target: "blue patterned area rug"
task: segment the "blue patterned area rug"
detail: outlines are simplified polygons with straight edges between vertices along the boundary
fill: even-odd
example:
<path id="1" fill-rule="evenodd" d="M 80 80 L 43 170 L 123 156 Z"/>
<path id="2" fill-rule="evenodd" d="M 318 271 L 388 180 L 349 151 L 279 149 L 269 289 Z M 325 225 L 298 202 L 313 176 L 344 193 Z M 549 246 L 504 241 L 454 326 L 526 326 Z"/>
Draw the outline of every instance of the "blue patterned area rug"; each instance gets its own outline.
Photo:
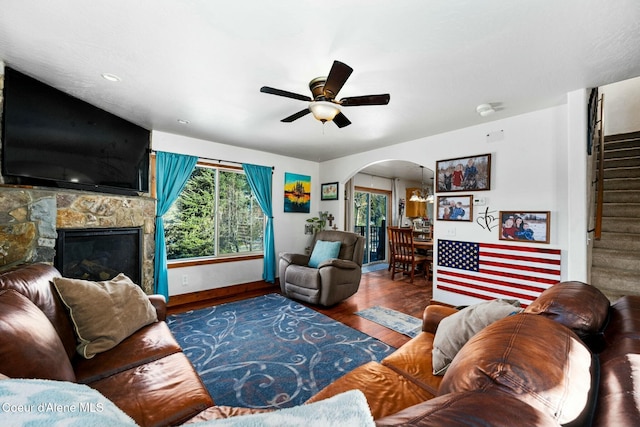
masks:
<path id="1" fill-rule="evenodd" d="M 378 306 L 374 306 L 355 313 L 357 315 L 386 327 L 395 331 L 413 338 L 421 332 L 423 323 L 421 319 L 390 309 Z"/>
<path id="2" fill-rule="evenodd" d="M 256 408 L 284 408 L 300 405 L 324 387 L 355 368 L 370 361 L 380 361 L 396 349 L 384 343 L 278 294 L 268 295 L 168 316 L 167 323 L 179 343 L 206 385 L 216 404 L 220 405 Z"/>

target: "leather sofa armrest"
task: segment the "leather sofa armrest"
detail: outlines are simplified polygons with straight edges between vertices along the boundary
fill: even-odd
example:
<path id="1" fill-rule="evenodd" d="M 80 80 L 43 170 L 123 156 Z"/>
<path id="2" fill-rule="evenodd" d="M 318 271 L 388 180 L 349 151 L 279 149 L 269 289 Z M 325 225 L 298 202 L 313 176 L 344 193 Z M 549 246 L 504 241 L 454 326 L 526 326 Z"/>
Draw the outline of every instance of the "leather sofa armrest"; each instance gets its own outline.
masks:
<path id="1" fill-rule="evenodd" d="M 290 264 L 301 265 L 307 265 L 309 261 L 310 257 L 311 256 L 301 254 L 293 253 L 281 253 L 280 255 L 280 259 L 284 260 Z"/>
<path id="2" fill-rule="evenodd" d="M 164 295 L 154 294 L 152 295 L 148 295 L 149 300 L 156 310 L 158 321 L 166 321 L 167 312 L 166 301 Z"/>
<path id="3" fill-rule="evenodd" d="M 439 324 L 442 319 L 459 311 L 457 308 L 434 304 L 426 307 L 423 313 L 423 325 L 422 330 L 425 332 L 429 332 L 435 334 L 437 328 Z"/>
<path id="4" fill-rule="evenodd" d="M 355 262 L 348 260 L 333 258 L 323 262 L 318 265 L 318 268 L 331 267 L 336 267 L 342 269 L 346 269 L 353 270 L 360 267 Z"/>

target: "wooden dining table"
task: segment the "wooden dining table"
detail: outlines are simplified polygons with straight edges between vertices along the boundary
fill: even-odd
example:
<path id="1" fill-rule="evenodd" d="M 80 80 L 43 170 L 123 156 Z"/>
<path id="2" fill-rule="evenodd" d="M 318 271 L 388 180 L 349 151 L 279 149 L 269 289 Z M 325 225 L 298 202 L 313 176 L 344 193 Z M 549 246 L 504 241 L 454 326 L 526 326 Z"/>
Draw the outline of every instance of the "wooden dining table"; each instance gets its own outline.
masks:
<path id="1" fill-rule="evenodd" d="M 413 239 L 415 249 L 432 250 L 433 248 L 433 240 L 420 239 L 414 238 L 416 239 Z"/>

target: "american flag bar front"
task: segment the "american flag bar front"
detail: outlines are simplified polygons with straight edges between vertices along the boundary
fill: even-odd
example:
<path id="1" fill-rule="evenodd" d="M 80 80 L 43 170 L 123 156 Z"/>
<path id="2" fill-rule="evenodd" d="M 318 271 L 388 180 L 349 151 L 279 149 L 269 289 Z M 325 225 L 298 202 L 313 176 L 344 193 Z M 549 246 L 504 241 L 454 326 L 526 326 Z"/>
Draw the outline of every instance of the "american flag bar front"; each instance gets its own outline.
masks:
<path id="1" fill-rule="evenodd" d="M 466 242 L 449 240 L 438 240 L 437 249 L 437 271 L 435 280 L 437 289 L 487 300 L 498 298 L 519 300 L 523 306 L 529 305 L 540 293 L 561 280 L 561 251 L 557 249 L 499 244 Z"/>

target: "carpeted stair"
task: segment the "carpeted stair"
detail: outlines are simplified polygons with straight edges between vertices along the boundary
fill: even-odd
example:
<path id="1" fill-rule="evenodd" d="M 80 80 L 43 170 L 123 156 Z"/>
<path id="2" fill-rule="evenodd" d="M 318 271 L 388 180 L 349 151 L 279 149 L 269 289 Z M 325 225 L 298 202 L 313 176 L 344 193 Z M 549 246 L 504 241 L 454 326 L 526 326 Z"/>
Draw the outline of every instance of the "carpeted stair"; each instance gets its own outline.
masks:
<path id="1" fill-rule="evenodd" d="M 605 137 L 604 186 L 604 197 L 602 231 L 601 239 L 594 241 L 592 256 L 591 283 L 602 291 L 612 301 L 624 295 L 640 295 L 640 132 Z"/>

